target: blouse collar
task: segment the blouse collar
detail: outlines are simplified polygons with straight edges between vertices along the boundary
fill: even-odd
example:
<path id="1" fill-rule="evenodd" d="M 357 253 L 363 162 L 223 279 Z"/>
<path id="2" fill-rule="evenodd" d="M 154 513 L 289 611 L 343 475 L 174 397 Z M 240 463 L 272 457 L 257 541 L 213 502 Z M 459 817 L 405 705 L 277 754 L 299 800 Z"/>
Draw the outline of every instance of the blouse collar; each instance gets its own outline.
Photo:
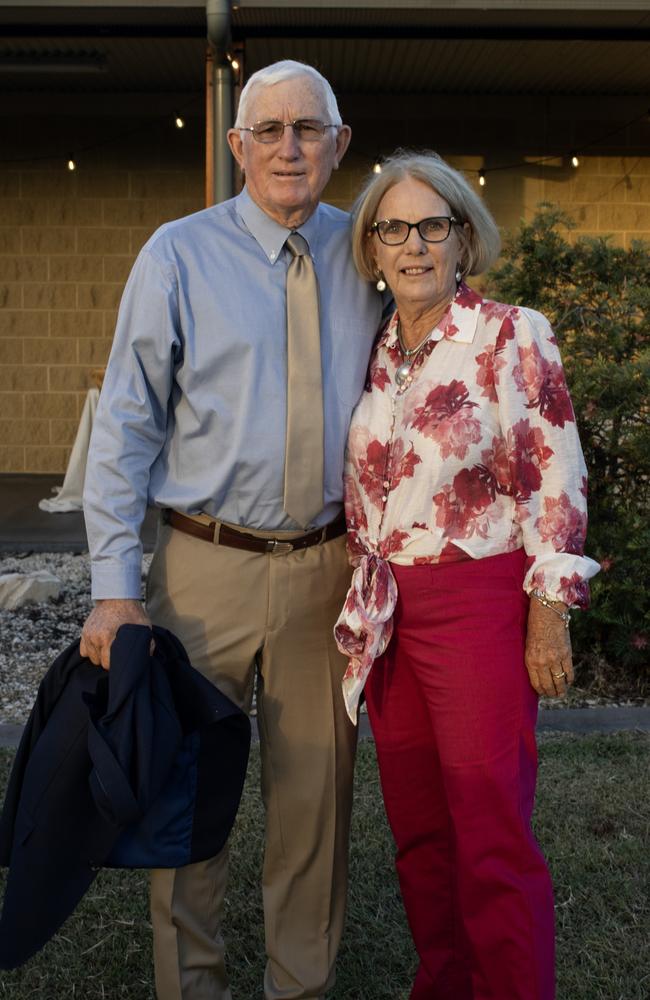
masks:
<path id="1" fill-rule="evenodd" d="M 483 298 L 462 281 L 458 287 L 456 294 L 439 322 L 430 335 L 430 339 L 434 341 L 445 339 L 461 343 L 471 343 L 475 336 Z M 381 340 L 382 344 L 391 347 L 397 343 L 397 325 L 400 318 L 397 309 L 390 319 Z"/>

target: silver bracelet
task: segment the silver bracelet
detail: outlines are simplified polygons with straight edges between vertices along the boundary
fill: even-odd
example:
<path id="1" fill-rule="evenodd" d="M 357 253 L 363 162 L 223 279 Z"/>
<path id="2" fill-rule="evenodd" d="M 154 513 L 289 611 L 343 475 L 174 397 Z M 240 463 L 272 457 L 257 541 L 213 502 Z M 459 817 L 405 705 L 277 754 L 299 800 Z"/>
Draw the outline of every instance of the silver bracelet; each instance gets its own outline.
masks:
<path id="1" fill-rule="evenodd" d="M 564 623 L 565 628 L 569 629 L 571 619 L 569 610 L 563 611 L 553 606 L 554 603 L 561 603 L 559 602 L 554 602 L 543 592 L 537 589 L 532 589 L 529 596 L 533 597 L 541 603 L 544 607 L 548 608 L 561 618 Z"/>

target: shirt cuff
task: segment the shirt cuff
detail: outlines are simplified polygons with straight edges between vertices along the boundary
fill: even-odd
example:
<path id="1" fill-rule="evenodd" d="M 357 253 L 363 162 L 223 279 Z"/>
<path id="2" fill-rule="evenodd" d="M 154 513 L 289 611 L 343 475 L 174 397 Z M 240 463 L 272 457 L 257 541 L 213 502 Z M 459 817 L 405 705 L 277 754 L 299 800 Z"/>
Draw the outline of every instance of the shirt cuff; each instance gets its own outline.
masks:
<path id="1" fill-rule="evenodd" d="M 590 593 L 588 581 L 599 571 L 599 564 L 588 557 L 562 553 L 557 553 L 552 556 L 537 558 L 529 568 L 524 581 L 524 588 L 529 595 L 534 588 L 544 592 L 550 600 L 564 603 L 569 607 L 585 610 L 589 607 Z"/>
<path id="2" fill-rule="evenodd" d="M 142 600 L 142 571 L 140 563 L 126 564 L 120 562 L 103 560 L 91 562 L 91 596 L 93 600 L 116 599 L 127 599 Z"/>

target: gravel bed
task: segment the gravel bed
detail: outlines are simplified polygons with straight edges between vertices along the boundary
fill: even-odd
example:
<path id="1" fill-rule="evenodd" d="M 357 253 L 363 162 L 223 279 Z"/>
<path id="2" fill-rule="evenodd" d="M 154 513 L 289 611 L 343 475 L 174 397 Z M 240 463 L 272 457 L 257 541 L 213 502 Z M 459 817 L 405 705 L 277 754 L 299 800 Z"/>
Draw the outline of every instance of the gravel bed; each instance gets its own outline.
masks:
<path id="1" fill-rule="evenodd" d="M 78 638 L 84 621 L 91 609 L 89 554 L 40 553 L 7 555 L 0 562 L 0 573 L 26 573 L 41 569 L 49 570 L 63 582 L 63 588 L 57 600 L 29 605 L 13 611 L 0 610 L 0 724 L 20 724 L 26 721 L 34 701 L 39 683 L 49 666 L 59 653 Z M 640 704 L 639 700 L 626 701 L 590 696 L 589 692 L 574 687 L 566 700 L 541 699 L 540 707 L 560 709 L 566 707 L 586 708 L 607 705 L 627 706 Z M 151 554 L 143 557 L 143 583 L 151 560 Z"/>
<path id="2" fill-rule="evenodd" d="M 0 573 L 27 573 L 39 570 L 47 570 L 60 579 L 64 586 L 57 599 L 36 604 L 32 603 L 11 611 L 0 609 L 0 723 L 24 723 L 29 715 L 41 679 L 56 656 L 79 637 L 82 626 L 92 607 L 90 596 L 90 570 L 88 554 L 40 553 L 24 555 L 20 554 L 5 556 L 0 561 Z M 143 560 L 143 581 L 152 557 L 146 555 Z"/>

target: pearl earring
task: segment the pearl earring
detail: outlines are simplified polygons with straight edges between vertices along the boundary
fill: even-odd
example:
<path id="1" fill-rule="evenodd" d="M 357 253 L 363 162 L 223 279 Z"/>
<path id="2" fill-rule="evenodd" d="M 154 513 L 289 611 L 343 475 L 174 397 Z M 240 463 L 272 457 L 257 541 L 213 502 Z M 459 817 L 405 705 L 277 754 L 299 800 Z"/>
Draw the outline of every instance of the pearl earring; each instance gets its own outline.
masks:
<path id="1" fill-rule="evenodd" d="M 456 268 L 455 277 L 455 278 L 457 285 L 461 283 L 463 277 L 463 273 L 461 270 L 460 264 L 458 264 Z"/>
<path id="2" fill-rule="evenodd" d="M 378 279 L 376 283 L 376 287 L 378 292 L 384 292 L 387 286 L 382 273 L 380 270 L 377 270 Z"/>

